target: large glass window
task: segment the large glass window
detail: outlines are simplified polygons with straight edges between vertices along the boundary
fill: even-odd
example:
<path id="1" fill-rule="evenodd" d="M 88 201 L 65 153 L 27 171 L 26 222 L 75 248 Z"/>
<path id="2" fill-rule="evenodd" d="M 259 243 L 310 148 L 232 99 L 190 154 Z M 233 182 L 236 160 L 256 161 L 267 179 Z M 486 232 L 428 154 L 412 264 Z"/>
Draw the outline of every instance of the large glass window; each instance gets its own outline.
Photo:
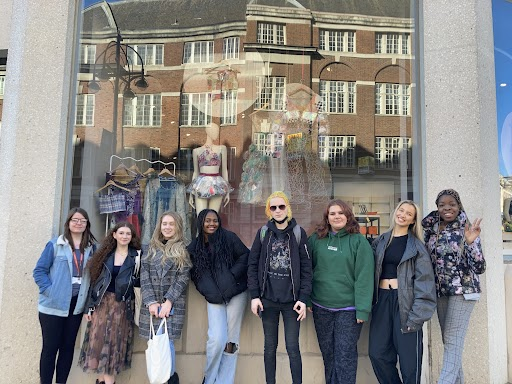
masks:
<path id="1" fill-rule="evenodd" d="M 412 1 L 379 5 L 375 2 L 319 1 L 288 0 L 195 2 L 186 0 L 161 1 L 131 0 L 90 2 L 82 11 L 80 37 L 76 50 L 77 64 L 76 93 L 70 103 L 74 105 L 73 150 L 73 172 L 70 201 L 88 210 L 93 231 L 99 239 L 111 225 L 123 219 L 136 223 L 144 245 L 148 245 L 162 207 L 179 212 L 188 241 L 196 235 L 198 209 L 215 203 L 225 228 L 235 232 L 251 248 L 258 229 L 266 223 L 265 202 L 271 191 L 283 190 L 289 198 L 295 220 L 310 235 L 320 221 L 330 198 L 342 199 L 349 204 L 369 242 L 389 228 L 393 209 L 401 199 L 420 197 L 416 192 L 419 158 L 417 101 L 416 56 L 415 20 L 411 18 Z M 183 364 L 198 361 L 206 334 L 189 331 L 198 325 L 191 318 L 206 322 L 204 300 L 191 284 L 187 291 L 186 336 L 175 344 Z M 259 375 L 254 380 L 264 382 L 263 372 L 249 372 L 250 356 L 262 353 L 256 322 L 244 321 L 241 344 L 248 347 L 240 350 L 237 383 L 250 375 Z M 198 175 L 223 178 L 233 189 L 228 198 L 198 200 L 186 190 Z M 308 340 L 300 345 L 307 359 L 314 356 L 312 373 L 323 370 L 312 328 L 303 334 Z M 126 207 L 120 212 L 107 212 L 97 202 L 118 194 L 125 194 Z M 201 378 L 189 376 L 194 370 L 183 369 L 183 382 L 195 382 Z M 304 373 L 304 384 L 315 380 L 309 371 Z M 377 382 L 374 377 L 361 377 L 361 382 Z M 136 354 L 145 349 L 139 344 Z M 314 327 L 307 320 L 304 327 Z"/>

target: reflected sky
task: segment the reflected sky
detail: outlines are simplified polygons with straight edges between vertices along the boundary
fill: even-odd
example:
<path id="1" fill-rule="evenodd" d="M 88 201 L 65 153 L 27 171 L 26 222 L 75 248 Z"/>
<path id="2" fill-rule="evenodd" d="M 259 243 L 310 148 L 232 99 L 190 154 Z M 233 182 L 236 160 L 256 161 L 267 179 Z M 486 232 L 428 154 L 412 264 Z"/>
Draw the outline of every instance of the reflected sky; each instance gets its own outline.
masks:
<path id="1" fill-rule="evenodd" d="M 505 0 L 493 0 L 492 4 L 493 8 L 494 38 L 496 88 L 497 108 L 497 117 L 499 148 L 500 174 L 504 176 L 512 176 L 512 72 L 512 39 L 509 38 L 512 34 L 512 2 Z"/>

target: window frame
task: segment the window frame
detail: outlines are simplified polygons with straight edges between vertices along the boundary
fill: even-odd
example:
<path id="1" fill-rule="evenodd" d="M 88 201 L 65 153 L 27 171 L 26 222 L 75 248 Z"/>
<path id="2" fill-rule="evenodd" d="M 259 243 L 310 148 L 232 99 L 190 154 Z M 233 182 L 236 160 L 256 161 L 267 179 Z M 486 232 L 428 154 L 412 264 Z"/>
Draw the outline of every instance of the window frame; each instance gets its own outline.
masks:
<path id="1" fill-rule="evenodd" d="M 223 39 L 223 60 L 238 60 L 240 57 L 240 37 L 238 36 L 231 36 Z"/>
<path id="2" fill-rule="evenodd" d="M 95 97 L 95 94 L 79 94 L 76 96 L 75 119 L 75 126 L 94 126 Z M 83 102 L 80 102 L 80 99 L 83 99 Z M 79 123 L 79 121 L 79 115 L 81 119 Z M 90 117 L 90 119 L 87 118 Z"/>
<path id="3" fill-rule="evenodd" d="M 182 64 L 199 64 L 214 63 L 214 40 L 202 40 L 198 41 L 185 42 L 183 48 L 183 53 Z M 204 49 L 206 50 L 205 54 L 202 53 L 203 45 L 205 45 Z M 199 54 L 195 54 L 198 47 L 199 49 Z M 194 60 L 198 56 L 199 61 Z M 190 53 L 187 57 L 187 50 Z M 204 56 L 206 60 L 201 60 Z"/>
<path id="4" fill-rule="evenodd" d="M 378 54 L 411 55 L 411 34 L 406 32 L 375 32 L 375 53 Z M 406 40 L 404 45 L 404 39 Z M 392 43 L 389 43 L 391 39 Z"/>
<path id="5" fill-rule="evenodd" d="M 406 169 L 410 169 L 410 162 L 412 154 L 411 152 L 412 146 L 412 140 L 410 137 L 398 136 L 386 137 L 388 136 L 375 136 L 375 143 L 374 153 L 375 163 L 375 168 L 378 169 L 399 170 L 401 166 L 403 156 L 406 156 L 405 165 L 406 163 Z"/>
<path id="6" fill-rule="evenodd" d="M 375 83 L 375 114 L 385 116 L 411 116 L 411 84 L 393 83 Z"/>
<path id="7" fill-rule="evenodd" d="M 162 127 L 162 98 L 161 94 L 140 94 L 130 100 L 125 100 L 123 118 L 123 126 L 128 127 Z M 144 124 L 144 120 L 146 120 L 145 108 L 149 108 L 149 124 Z M 139 105 L 138 100 L 142 99 L 145 102 L 141 105 Z M 146 106 L 146 101 L 149 97 L 150 103 Z M 158 103 L 154 103 L 157 99 Z M 130 121 L 126 120 L 130 117 Z M 142 123 L 138 123 L 140 119 Z"/>
<path id="8" fill-rule="evenodd" d="M 256 109 L 261 109 L 275 111 L 281 111 L 285 109 L 286 81 L 286 76 L 257 76 L 255 80 L 256 82 L 257 97 L 254 105 Z M 269 87 L 268 82 L 272 82 Z M 262 80 L 265 83 L 261 84 Z"/>
<path id="9" fill-rule="evenodd" d="M 319 34 L 319 50 L 327 51 L 332 52 L 337 52 L 356 53 L 356 31 L 350 30 L 321 29 L 320 29 Z"/>
<path id="10" fill-rule="evenodd" d="M 134 45 L 130 45 L 137 53 L 130 49 L 128 53 L 129 60 L 133 66 L 141 66 L 140 60 L 137 54 L 138 53 L 144 61 L 144 66 L 156 65 L 163 66 L 164 62 L 164 44 L 136 44 Z M 147 53 L 148 51 L 148 47 L 152 48 L 152 54 L 148 57 L 152 59 L 149 63 Z M 157 58 L 159 59 L 157 63 Z M 160 50 L 157 48 L 161 48 Z"/>
<path id="11" fill-rule="evenodd" d="M 318 155 L 321 160 L 328 163 L 331 169 L 335 168 L 352 169 L 356 169 L 356 135 L 323 135 L 318 137 Z"/>
<path id="12" fill-rule="evenodd" d="M 286 45 L 286 25 L 281 23 L 266 22 L 264 21 L 258 21 L 257 26 L 257 43 L 262 44 Z"/>
<path id="13" fill-rule="evenodd" d="M 204 127 L 208 125 L 212 122 L 212 92 L 192 92 L 190 93 L 182 93 L 180 99 L 180 126 L 197 127 Z M 201 103 L 205 103 L 203 107 L 199 107 Z M 194 117 L 196 110 L 197 112 L 197 117 Z M 195 100 L 196 96 L 198 99 Z"/>
<path id="14" fill-rule="evenodd" d="M 324 112 L 336 114 L 356 114 L 356 104 L 357 100 L 356 93 L 356 82 L 340 80 L 320 80 L 319 88 L 322 101 L 322 107 Z"/>

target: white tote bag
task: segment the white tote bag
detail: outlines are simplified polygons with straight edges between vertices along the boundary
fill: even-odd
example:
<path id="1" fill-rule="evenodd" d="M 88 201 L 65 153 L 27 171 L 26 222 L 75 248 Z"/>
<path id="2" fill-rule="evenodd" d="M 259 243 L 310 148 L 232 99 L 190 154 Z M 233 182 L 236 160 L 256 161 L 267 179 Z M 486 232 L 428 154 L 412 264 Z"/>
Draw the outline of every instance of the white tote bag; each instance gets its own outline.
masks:
<path id="1" fill-rule="evenodd" d="M 150 384 L 161 384 L 165 383 L 169 380 L 172 366 L 171 355 L 168 332 L 167 329 L 166 318 L 162 319 L 155 335 L 152 318 L 154 317 L 150 315 L 151 339 L 148 340 L 148 347 L 145 351 L 148 377 Z"/>
<path id="2" fill-rule="evenodd" d="M 142 303 L 141 288 L 139 287 L 134 287 L 134 322 L 138 327 L 139 325 L 140 311 L 141 311 Z M 138 254 L 135 258 L 135 266 L 133 275 L 136 277 L 140 277 L 140 264 L 141 252 L 139 249 Z"/>

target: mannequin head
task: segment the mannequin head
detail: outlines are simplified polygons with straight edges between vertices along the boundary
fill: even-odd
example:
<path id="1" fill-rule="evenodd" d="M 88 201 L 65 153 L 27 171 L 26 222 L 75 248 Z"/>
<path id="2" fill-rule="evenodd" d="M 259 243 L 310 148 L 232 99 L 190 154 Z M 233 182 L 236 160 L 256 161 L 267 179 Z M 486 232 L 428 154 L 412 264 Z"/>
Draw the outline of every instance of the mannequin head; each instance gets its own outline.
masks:
<path id="1" fill-rule="evenodd" d="M 219 127 L 217 124 L 213 123 L 212 123 L 204 129 L 206 133 L 208 138 L 209 138 L 213 141 L 215 141 L 219 139 Z"/>

